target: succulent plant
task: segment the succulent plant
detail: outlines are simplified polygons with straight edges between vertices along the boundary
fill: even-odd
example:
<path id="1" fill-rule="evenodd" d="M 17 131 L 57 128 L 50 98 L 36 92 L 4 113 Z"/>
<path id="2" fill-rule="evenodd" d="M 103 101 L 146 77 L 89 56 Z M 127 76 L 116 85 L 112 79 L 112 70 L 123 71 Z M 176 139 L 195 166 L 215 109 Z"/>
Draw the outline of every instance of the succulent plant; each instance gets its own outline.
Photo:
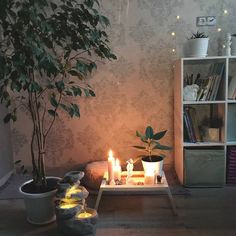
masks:
<path id="1" fill-rule="evenodd" d="M 208 36 L 203 32 L 201 32 L 197 31 L 196 33 L 192 33 L 192 35 L 189 39 L 203 38 L 208 38 Z"/>

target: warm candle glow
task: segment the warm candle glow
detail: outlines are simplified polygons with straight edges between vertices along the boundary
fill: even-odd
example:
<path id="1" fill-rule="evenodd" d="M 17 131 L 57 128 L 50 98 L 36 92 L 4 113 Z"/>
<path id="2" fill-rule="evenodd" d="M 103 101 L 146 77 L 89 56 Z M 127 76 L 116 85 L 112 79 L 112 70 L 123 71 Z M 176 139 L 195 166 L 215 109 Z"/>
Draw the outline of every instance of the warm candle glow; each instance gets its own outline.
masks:
<path id="1" fill-rule="evenodd" d="M 73 186 L 67 190 L 65 196 L 65 198 L 71 198 L 72 193 L 73 194 L 76 194 L 81 192 L 81 188 L 80 190 L 77 186 Z"/>
<path id="2" fill-rule="evenodd" d="M 81 212 L 83 213 L 78 213 L 76 214 L 76 218 L 88 218 L 92 216 L 92 214 L 87 212 Z"/>
<path id="3" fill-rule="evenodd" d="M 120 162 L 119 159 L 116 159 L 115 164 L 115 166 L 120 166 Z"/>
<path id="4" fill-rule="evenodd" d="M 175 32 L 172 32 L 171 35 L 174 36 L 175 36 Z"/>
<path id="5" fill-rule="evenodd" d="M 108 180 L 110 184 L 113 180 L 114 182 L 114 176 L 115 162 L 115 158 L 113 157 L 113 153 L 111 149 L 110 148 L 108 155 Z"/>
<path id="6" fill-rule="evenodd" d="M 60 206 L 61 209 L 68 209 L 76 207 L 78 204 L 73 203 L 75 204 L 70 204 L 62 203 Z"/>
<path id="7" fill-rule="evenodd" d="M 115 158 L 113 156 L 113 152 L 110 148 L 108 155 L 109 159 Z"/>

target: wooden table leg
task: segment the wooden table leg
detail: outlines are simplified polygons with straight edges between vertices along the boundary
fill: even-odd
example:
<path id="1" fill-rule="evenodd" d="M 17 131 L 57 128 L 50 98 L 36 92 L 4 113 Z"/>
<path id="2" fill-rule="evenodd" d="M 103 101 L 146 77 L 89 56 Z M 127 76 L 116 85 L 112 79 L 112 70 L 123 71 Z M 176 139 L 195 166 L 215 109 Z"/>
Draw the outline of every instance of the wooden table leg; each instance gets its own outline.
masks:
<path id="1" fill-rule="evenodd" d="M 102 189 L 99 189 L 99 190 L 96 202 L 95 206 L 95 210 L 99 211 L 98 210 L 99 204 L 101 199 L 102 193 L 103 192 Z"/>
<path id="2" fill-rule="evenodd" d="M 174 215 L 177 216 L 178 215 L 174 202 L 172 194 L 168 186 L 167 191 L 167 193 L 169 198 L 172 209 Z"/>

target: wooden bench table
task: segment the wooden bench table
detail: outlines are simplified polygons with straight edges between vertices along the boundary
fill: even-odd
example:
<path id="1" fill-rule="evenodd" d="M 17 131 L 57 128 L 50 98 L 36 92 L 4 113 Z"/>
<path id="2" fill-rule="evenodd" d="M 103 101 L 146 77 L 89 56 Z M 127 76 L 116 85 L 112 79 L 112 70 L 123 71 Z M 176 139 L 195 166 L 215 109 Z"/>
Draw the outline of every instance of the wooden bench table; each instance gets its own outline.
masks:
<path id="1" fill-rule="evenodd" d="M 177 212 L 171 192 L 166 178 L 164 172 L 163 173 L 162 179 L 160 183 L 158 183 L 150 185 L 144 185 L 144 172 L 142 171 L 134 171 L 132 176 L 133 184 L 112 185 L 109 185 L 107 179 L 108 181 L 108 173 L 106 172 L 104 173 L 104 177 L 101 183 L 96 202 L 95 207 L 96 210 L 98 210 L 100 201 L 103 193 L 104 192 L 154 192 L 165 191 L 167 194 L 169 198 L 172 209 L 174 215 L 177 215 Z M 123 171 L 121 177 L 124 183 L 125 180 L 127 175 L 127 171 Z"/>

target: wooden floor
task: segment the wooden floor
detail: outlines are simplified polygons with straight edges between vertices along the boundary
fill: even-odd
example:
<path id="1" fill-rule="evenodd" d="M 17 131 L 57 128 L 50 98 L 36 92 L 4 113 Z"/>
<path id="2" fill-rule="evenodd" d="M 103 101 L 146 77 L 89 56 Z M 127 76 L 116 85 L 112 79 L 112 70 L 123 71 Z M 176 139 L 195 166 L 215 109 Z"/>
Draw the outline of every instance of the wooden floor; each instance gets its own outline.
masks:
<path id="1" fill-rule="evenodd" d="M 152 195 L 145 196 L 137 195 L 116 196 L 107 195 L 102 198 L 99 211 L 99 222 L 97 230 L 97 236 L 137 236 L 153 235 L 172 236 L 203 236 L 207 235 L 222 236 L 236 236 L 236 187 L 226 187 L 222 188 L 190 189 L 191 196 L 174 196 L 175 201 L 179 215 L 178 217 L 173 216 L 168 199 L 165 195 L 160 195 L 156 196 Z M 61 235 L 58 231 L 55 223 L 42 227 L 36 227 L 31 225 L 26 222 L 25 217 L 24 205 L 22 200 L 0 200 L 0 207 L 1 211 L 0 218 L 0 236 L 57 236 Z M 89 200 L 90 206 L 95 203 L 95 198 L 91 196 Z"/>

